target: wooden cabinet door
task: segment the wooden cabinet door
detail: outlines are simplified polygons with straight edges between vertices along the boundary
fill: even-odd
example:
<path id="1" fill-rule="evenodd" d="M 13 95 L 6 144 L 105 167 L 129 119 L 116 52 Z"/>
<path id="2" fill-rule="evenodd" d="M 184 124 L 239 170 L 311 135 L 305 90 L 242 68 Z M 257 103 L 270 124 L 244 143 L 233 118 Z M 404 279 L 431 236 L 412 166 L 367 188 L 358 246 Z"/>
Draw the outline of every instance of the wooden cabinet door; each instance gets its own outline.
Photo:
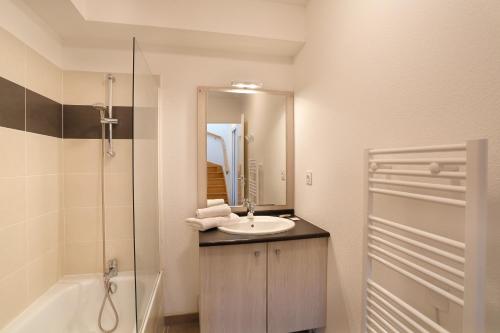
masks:
<path id="1" fill-rule="evenodd" d="M 287 333 L 323 327 L 326 325 L 326 295 L 327 261 L 327 238 L 322 238 L 298 240 L 268 243 L 268 333 Z"/>
<path id="2" fill-rule="evenodd" d="M 266 333 L 266 287 L 267 243 L 262 243 L 225 246 L 204 247 L 200 248 L 200 272 L 201 278 L 200 285 L 201 289 L 200 304 L 200 325 L 201 333 Z"/>

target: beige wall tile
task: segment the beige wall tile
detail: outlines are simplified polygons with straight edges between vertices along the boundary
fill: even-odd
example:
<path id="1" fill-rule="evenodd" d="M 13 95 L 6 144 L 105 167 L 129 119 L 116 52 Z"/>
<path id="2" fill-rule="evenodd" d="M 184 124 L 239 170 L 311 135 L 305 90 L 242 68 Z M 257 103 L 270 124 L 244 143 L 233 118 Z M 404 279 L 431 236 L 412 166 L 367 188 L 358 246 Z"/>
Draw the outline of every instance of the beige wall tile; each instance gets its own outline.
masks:
<path id="1" fill-rule="evenodd" d="M 60 182 L 60 175 L 42 175 L 40 176 L 31 176 L 27 177 L 27 218 L 33 218 L 51 212 L 58 211 L 60 208 L 60 197 L 61 193 Z"/>
<path id="2" fill-rule="evenodd" d="M 27 268 L 28 270 L 28 298 L 30 302 L 34 301 L 38 297 L 54 284 L 58 278 L 58 256 L 57 249 L 46 253 L 37 260 L 29 264 Z"/>
<path id="3" fill-rule="evenodd" d="M 64 104 L 85 105 L 90 105 L 98 103 L 108 104 L 108 84 L 106 78 L 108 73 L 96 72 L 68 71 L 64 71 Z M 113 86 L 113 106 L 132 106 L 132 74 L 114 74 L 115 78 Z"/>
<path id="4" fill-rule="evenodd" d="M 11 274 L 0 280 L 0 327 L 2 327 L 6 324 L 22 311 L 28 304 L 27 271 L 25 268 L 11 273 Z"/>
<path id="5" fill-rule="evenodd" d="M 126 172 L 131 173 L 132 167 L 132 140 L 128 139 L 114 139 L 113 142 L 113 146 L 116 153 L 115 157 L 110 157 L 106 154 L 105 163 L 105 173 L 121 173 Z"/>
<path id="6" fill-rule="evenodd" d="M 56 174 L 62 172 L 62 139 L 44 135 L 26 132 L 27 140 L 27 169 L 28 175 Z"/>
<path id="7" fill-rule="evenodd" d="M 26 73 L 26 87 L 33 91 L 62 104 L 62 71 L 56 66 L 47 60 L 35 51 L 29 48 L 27 49 Z"/>
<path id="8" fill-rule="evenodd" d="M 21 86 L 25 86 L 25 73 L 26 47 L 24 43 L 23 43 L 11 34 L 2 28 L 0 28 L 0 44 L 5 52 L 0 52 L 0 76 L 6 79 L 16 83 Z"/>
<path id="9" fill-rule="evenodd" d="M 0 257 L 0 280 L 10 273 L 24 266 L 27 260 L 27 236 L 26 225 L 24 222 L 0 230 L 0 242 L 1 246 Z"/>
<path id="10" fill-rule="evenodd" d="M 64 173 L 99 173 L 100 167 L 101 140 L 95 139 L 64 139 Z"/>
<path id="11" fill-rule="evenodd" d="M 66 244 L 65 248 L 64 261 L 64 274 L 78 274 L 98 272 L 101 267 L 97 265 L 98 261 L 98 245 L 100 245 L 96 242 L 81 242 L 77 243 L 70 243 Z"/>
<path id="12" fill-rule="evenodd" d="M 91 105 L 97 103 L 107 103 L 105 99 L 106 95 L 105 74 L 97 72 L 67 71 L 63 72 L 64 80 L 63 96 L 64 104 L 77 105 Z"/>
<path id="13" fill-rule="evenodd" d="M 134 266 L 133 239 L 125 239 L 121 240 L 106 240 L 106 255 L 108 259 L 115 258 L 118 260 L 119 270 L 122 271 L 132 270 Z"/>
<path id="14" fill-rule="evenodd" d="M 0 230 L 12 224 L 20 222 L 25 219 L 26 209 L 26 204 L 25 177 L 16 177 L 14 178 L 0 178 Z"/>
<path id="15" fill-rule="evenodd" d="M 5 177 L 24 176 L 26 172 L 25 145 L 26 136 L 24 131 L 0 127 L 0 142 L 3 142 L 0 146 L 0 177 Z"/>
<path id="16" fill-rule="evenodd" d="M 120 106 L 132 106 L 132 74 L 114 74 L 115 80 L 113 86 L 113 105 Z M 107 94 L 107 88 L 106 91 Z M 106 102 L 107 105 L 107 99 Z"/>
<path id="17" fill-rule="evenodd" d="M 97 256 L 96 261 L 97 265 L 96 272 L 103 272 L 103 244 L 102 239 L 98 242 L 97 243 Z M 110 257 L 108 254 L 106 254 L 107 258 L 108 261 Z"/>
<path id="18" fill-rule="evenodd" d="M 76 207 L 72 208 L 65 209 L 65 219 L 66 223 L 65 227 L 66 231 L 65 240 L 67 243 L 80 242 L 91 242 L 100 240 L 100 211 L 99 207 Z"/>
<path id="19" fill-rule="evenodd" d="M 66 174 L 64 180 L 64 194 L 65 208 L 80 207 L 96 207 L 100 202 L 100 182 L 98 174 Z"/>
<path id="20" fill-rule="evenodd" d="M 131 173 L 111 173 L 106 175 L 105 180 L 105 199 L 106 205 L 120 205 L 124 206 L 132 204 L 132 177 Z"/>
<path id="21" fill-rule="evenodd" d="M 133 206 L 106 206 L 106 237 L 108 240 L 129 239 L 133 238 Z"/>
<path id="22" fill-rule="evenodd" d="M 59 212 L 59 216 L 58 233 L 59 237 L 58 242 L 59 244 L 63 244 L 65 239 L 65 211 L 63 206 Z"/>
<path id="23" fill-rule="evenodd" d="M 51 213 L 34 218 L 27 221 L 28 245 L 28 260 L 34 260 L 46 254 L 50 250 L 57 250 L 59 241 L 59 212 L 53 212 Z"/>

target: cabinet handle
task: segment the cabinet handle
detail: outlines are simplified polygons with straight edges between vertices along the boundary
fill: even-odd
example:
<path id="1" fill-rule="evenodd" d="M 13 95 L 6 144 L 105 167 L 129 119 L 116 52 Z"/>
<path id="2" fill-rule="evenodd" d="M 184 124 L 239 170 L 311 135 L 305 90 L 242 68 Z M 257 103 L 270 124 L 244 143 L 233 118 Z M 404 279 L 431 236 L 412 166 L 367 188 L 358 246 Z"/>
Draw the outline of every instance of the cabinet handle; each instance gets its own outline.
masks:
<path id="1" fill-rule="evenodd" d="M 280 255 L 281 251 L 280 249 L 275 249 L 275 253 L 278 257 Z"/>
<path id="2" fill-rule="evenodd" d="M 260 251 L 255 251 L 254 254 L 255 257 L 259 257 L 260 255 Z"/>

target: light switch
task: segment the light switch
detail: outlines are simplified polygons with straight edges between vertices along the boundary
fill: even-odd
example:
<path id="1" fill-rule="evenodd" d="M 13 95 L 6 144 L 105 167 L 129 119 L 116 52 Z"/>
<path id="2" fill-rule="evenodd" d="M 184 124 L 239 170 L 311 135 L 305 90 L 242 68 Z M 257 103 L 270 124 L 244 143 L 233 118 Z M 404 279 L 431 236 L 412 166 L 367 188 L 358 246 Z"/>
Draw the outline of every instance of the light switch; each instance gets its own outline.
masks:
<path id="1" fill-rule="evenodd" d="M 306 171 L 306 185 L 312 185 L 312 171 Z"/>

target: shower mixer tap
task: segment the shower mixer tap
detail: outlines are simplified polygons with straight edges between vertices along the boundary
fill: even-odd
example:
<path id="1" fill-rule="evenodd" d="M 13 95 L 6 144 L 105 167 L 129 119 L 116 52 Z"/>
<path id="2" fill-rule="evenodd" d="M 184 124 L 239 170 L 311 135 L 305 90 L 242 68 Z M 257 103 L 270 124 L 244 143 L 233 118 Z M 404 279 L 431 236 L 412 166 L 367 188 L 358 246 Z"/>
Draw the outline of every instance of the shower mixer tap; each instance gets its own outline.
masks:
<path id="1" fill-rule="evenodd" d="M 118 263 L 117 259 L 113 258 L 114 259 L 109 260 L 107 264 L 108 269 L 107 272 L 104 273 L 106 279 L 110 280 L 109 279 L 118 275 Z"/>

